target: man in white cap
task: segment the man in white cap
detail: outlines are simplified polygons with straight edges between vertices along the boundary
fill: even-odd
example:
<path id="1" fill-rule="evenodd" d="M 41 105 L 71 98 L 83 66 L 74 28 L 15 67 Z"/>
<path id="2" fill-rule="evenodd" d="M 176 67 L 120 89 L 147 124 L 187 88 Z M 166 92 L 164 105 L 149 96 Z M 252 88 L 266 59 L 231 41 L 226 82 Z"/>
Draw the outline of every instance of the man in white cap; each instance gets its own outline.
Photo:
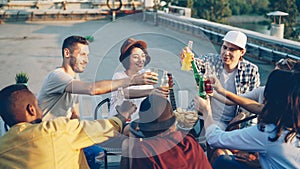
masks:
<path id="1" fill-rule="evenodd" d="M 206 61 L 210 63 L 210 65 L 215 67 L 215 72 L 217 77 L 225 88 L 230 91 L 239 95 L 252 90 L 260 86 L 260 79 L 258 70 L 257 66 L 250 62 L 245 60 L 243 57 L 245 55 L 246 51 L 247 36 L 243 33 L 239 31 L 230 31 L 224 36 L 220 54 L 208 54 L 194 59 L 197 67 L 199 71 L 202 70 Z M 240 112 L 236 106 L 228 106 L 221 102 L 217 100 L 212 98 L 211 101 L 214 120 L 220 123 L 221 128 L 225 129 L 231 120 Z M 181 60 L 185 58 L 183 51 L 181 55 Z M 187 47 L 183 50 L 189 50 Z M 217 94 L 216 92 L 213 94 Z"/>
<path id="2" fill-rule="evenodd" d="M 252 90 L 260 86 L 260 78 L 258 68 L 257 66 L 243 58 L 246 52 L 247 36 L 243 33 L 239 31 L 230 31 L 226 33 L 223 39 L 223 45 L 222 43 L 220 54 L 208 54 L 194 59 L 197 67 L 199 71 L 203 69 L 205 62 L 209 62 L 211 66 L 215 66 L 215 73 L 220 82 L 225 89 L 239 95 Z M 236 116 L 242 111 L 236 106 L 228 106 L 214 98 L 211 96 L 211 102 L 214 121 L 217 122 L 221 129 L 225 130 L 228 125 L 232 119 Z M 183 51 L 181 55 L 181 60 L 185 58 Z M 208 151 L 208 157 L 212 156 Z M 184 48 L 184 50 L 189 50 L 188 48 Z M 215 91 L 214 95 L 218 93 Z"/>

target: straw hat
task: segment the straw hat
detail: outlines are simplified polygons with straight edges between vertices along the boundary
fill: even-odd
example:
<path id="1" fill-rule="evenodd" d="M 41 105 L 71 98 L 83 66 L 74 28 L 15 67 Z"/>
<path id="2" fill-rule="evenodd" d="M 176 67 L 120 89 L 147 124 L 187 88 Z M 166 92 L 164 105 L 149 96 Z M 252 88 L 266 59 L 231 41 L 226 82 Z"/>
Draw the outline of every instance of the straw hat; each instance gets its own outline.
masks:
<path id="1" fill-rule="evenodd" d="M 147 45 L 145 41 L 140 40 L 136 40 L 132 38 L 130 38 L 126 40 L 123 44 L 120 51 L 121 53 L 119 57 L 119 61 L 122 62 L 127 56 L 125 55 L 128 49 L 134 45 L 138 45 L 137 44 L 141 46 L 143 49 L 147 50 Z"/>

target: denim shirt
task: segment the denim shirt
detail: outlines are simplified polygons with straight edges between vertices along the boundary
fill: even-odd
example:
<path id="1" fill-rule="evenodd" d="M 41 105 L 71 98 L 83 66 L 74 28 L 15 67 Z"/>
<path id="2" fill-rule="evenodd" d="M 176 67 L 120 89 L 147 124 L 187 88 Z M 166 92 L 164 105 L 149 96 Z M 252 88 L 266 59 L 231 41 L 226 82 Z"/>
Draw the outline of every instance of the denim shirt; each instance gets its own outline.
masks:
<path id="1" fill-rule="evenodd" d="M 260 131 L 257 125 L 237 130 L 226 132 L 220 129 L 216 124 L 212 124 L 207 128 L 205 136 L 207 141 L 209 145 L 213 147 L 224 148 L 246 151 L 251 152 L 259 152 L 259 160 L 262 168 L 267 169 L 300 169 L 300 157 L 299 138 L 295 137 L 287 142 L 285 140 L 286 134 L 291 132 L 287 130 L 283 130 L 280 137 L 275 141 L 273 142 L 269 140 L 270 135 L 272 137 L 276 134 L 275 131 L 276 125 L 272 124 L 266 124 L 264 131 Z"/>

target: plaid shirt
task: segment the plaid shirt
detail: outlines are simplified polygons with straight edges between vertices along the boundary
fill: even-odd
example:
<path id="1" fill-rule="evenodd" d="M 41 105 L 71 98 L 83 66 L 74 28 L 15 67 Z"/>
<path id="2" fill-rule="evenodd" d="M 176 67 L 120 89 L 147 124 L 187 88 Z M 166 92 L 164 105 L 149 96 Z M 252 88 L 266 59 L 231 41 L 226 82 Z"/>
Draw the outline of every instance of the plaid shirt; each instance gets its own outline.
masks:
<path id="1" fill-rule="evenodd" d="M 239 95 L 252 90 L 260 86 L 260 78 L 258 68 L 256 65 L 244 59 L 242 59 L 238 64 L 237 68 L 237 72 L 235 78 L 235 82 L 236 94 Z M 223 65 L 220 54 L 206 54 L 208 55 L 204 55 L 199 58 L 195 58 L 196 65 L 198 70 L 202 70 L 204 67 L 204 62 L 207 61 L 209 62 L 211 66 L 215 68 L 216 75 L 219 80 L 220 78 L 220 74 L 222 73 L 223 69 Z M 237 114 L 242 111 L 238 106 L 238 111 L 235 113 Z"/>

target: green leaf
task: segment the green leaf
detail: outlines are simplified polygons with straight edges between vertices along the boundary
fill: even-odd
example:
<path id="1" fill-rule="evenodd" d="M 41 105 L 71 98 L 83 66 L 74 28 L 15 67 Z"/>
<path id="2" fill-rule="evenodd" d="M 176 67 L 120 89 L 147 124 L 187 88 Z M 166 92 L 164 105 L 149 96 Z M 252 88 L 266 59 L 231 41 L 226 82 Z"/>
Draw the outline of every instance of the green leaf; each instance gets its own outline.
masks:
<path id="1" fill-rule="evenodd" d="M 94 37 L 92 36 L 87 36 L 85 37 L 89 42 L 93 42 L 94 41 Z"/>
<path id="2" fill-rule="evenodd" d="M 23 83 L 28 83 L 29 78 L 28 74 L 24 72 L 19 72 L 21 73 L 17 73 L 15 77 L 16 84 Z"/>

